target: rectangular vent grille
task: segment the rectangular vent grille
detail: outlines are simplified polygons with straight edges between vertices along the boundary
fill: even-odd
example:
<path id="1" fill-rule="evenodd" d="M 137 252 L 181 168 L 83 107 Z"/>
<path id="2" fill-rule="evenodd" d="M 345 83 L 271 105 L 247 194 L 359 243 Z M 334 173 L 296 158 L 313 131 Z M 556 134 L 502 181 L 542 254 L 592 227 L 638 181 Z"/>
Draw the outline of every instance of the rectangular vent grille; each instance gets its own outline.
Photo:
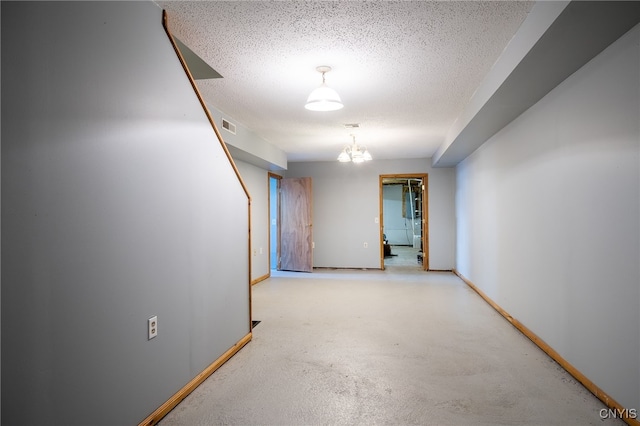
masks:
<path id="1" fill-rule="evenodd" d="M 223 118 L 222 121 L 222 127 L 231 133 L 235 135 L 236 133 L 236 128 L 235 124 L 232 123 Z"/>

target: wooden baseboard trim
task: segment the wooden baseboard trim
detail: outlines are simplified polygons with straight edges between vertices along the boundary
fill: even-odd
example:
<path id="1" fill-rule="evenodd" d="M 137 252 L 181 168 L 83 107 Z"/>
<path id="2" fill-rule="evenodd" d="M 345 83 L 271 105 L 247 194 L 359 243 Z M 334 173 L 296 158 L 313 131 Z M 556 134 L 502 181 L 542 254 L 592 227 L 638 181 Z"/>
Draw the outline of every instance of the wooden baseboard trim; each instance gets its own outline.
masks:
<path id="1" fill-rule="evenodd" d="M 244 337 L 193 379 L 139 424 L 139 426 L 150 426 L 155 425 L 194 390 L 207 378 L 248 343 L 252 337 L 252 333 L 249 333 Z"/>
<path id="2" fill-rule="evenodd" d="M 521 332 L 555 361 L 586 388 L 607 406 L 609 409 L 614 410 L 618 417 L 630 425 L 635 426 L 640 426 L 640 421 L 634 418 L 630 418 L 629 414 L 632 410 L 626 409 L 613 399 L 564 358 L 543 340 L 518 320 L 514 318 L 494 301 L 490 298 L 480 289 L 455 269 L 452 269 L 454 273 L 517 329 Z"/>
<path id="3" fill-rule="evenodd" d="M 251 281 L 251 284 L 252 286 L 256 284 L 269 278 L 271 274 L 269 273 L 266 274 L 256 279 Z"/>

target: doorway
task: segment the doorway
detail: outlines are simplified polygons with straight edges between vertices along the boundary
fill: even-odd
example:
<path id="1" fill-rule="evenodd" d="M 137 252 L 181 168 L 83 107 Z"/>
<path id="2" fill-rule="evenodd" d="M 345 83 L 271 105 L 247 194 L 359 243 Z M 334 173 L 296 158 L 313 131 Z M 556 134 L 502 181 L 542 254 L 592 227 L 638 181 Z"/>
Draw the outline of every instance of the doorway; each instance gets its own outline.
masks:
<path id="1" fill-rule="evenodd" d="M 269 173 L 269 238 L 270 248 L 269 253 L 270 257 L 269 262 L 271 270 L 282 270 L 304 272 L 312 272 L 313 268 L 312 208 L 312 183 L 310 177 L 290 178 L 284 178 L 278 175 Z"/>
<path id="2" fill-rule="evenodd" d="M 269 197 L 269 242 L 270 246 L 269 253 L 269 262 L 271 270 L 278 270 L 280 267 L 280 244 L 279 240 L 280 216 L 280 205 L 279 196 L 281 176 L 273 173 L 268 173 Z"/>
<path id="3" fill-rule="evenodd" d="M 388 267 L 397 267 L 429 270 L 428 223 L 428 174 L 395 174 L 393 175 L 380 175 L 380 239 L 381 269 Z"/>

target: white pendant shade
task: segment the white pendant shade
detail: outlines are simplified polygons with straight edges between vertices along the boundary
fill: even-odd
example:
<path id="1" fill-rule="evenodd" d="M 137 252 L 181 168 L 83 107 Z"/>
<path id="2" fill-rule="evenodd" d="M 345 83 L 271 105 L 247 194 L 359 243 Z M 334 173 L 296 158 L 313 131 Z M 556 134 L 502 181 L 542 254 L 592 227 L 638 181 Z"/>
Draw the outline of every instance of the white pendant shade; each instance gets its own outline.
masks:
<path id="1" fill-rule="evenodd" d="M 343 105 L 339 96 L 336 91 L 330 88 L 323 83 L 321 86 L 312 91 L 307 100 L 305 107 L 306 109 L 314 111 L 331 111 L 343 108 Z"/>
<path id="2" fill-rule="evenodd" d="M 346 151 L 346 149 L 344 149 L 338 157 L 338 161 L 341 162 L 349 162 L 351 161 L 351 157 L 349 155 Z"/>
<path id="3" fill-rule="evenodd" d="M 336 91 L 328 87 L 325 83 L 325 73 L 331 70 L 331 67 L 325 66 L 320 66 L 315 69 L 322 74 L 322 85 L 311 92 L 305 105 L 305 108 L 312 111 L 334 111 L 343 108 L 343 105 L 339 96 Z"/>

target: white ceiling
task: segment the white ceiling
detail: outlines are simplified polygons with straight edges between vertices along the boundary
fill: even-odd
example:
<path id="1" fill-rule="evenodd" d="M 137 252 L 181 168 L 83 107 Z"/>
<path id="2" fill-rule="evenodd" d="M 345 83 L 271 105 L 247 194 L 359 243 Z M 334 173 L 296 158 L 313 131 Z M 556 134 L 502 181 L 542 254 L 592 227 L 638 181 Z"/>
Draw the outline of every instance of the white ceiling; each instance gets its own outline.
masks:
<path id="1" fill-rule="evenodd" d="M 532 8 L 533 2 L 515 1 L 480 2 L 422 1 L 284 1 L 280 2 L 210 1 L 157 1 L 158 5 L 167 11 L 171 32 L 225 78 L 198 81 L 199 89 L 207 102 L 287 153 L 288 161 L 312 161 L 335 160 L 341 149 L 352 140 L 345 124 L 360 123 L 357 141 L 367 146 L 374 159 L 430 157 L 445 140 L 448 131 Z M 320 65 L 329 65 L 334 69 L 326 75 L 327 84 L 339 93 L 345 106 L 342 110 L 331 112 L 311 112 L 303 108 L 308 94 L 321 83 L 321 75 L 314 69 Z"/>

